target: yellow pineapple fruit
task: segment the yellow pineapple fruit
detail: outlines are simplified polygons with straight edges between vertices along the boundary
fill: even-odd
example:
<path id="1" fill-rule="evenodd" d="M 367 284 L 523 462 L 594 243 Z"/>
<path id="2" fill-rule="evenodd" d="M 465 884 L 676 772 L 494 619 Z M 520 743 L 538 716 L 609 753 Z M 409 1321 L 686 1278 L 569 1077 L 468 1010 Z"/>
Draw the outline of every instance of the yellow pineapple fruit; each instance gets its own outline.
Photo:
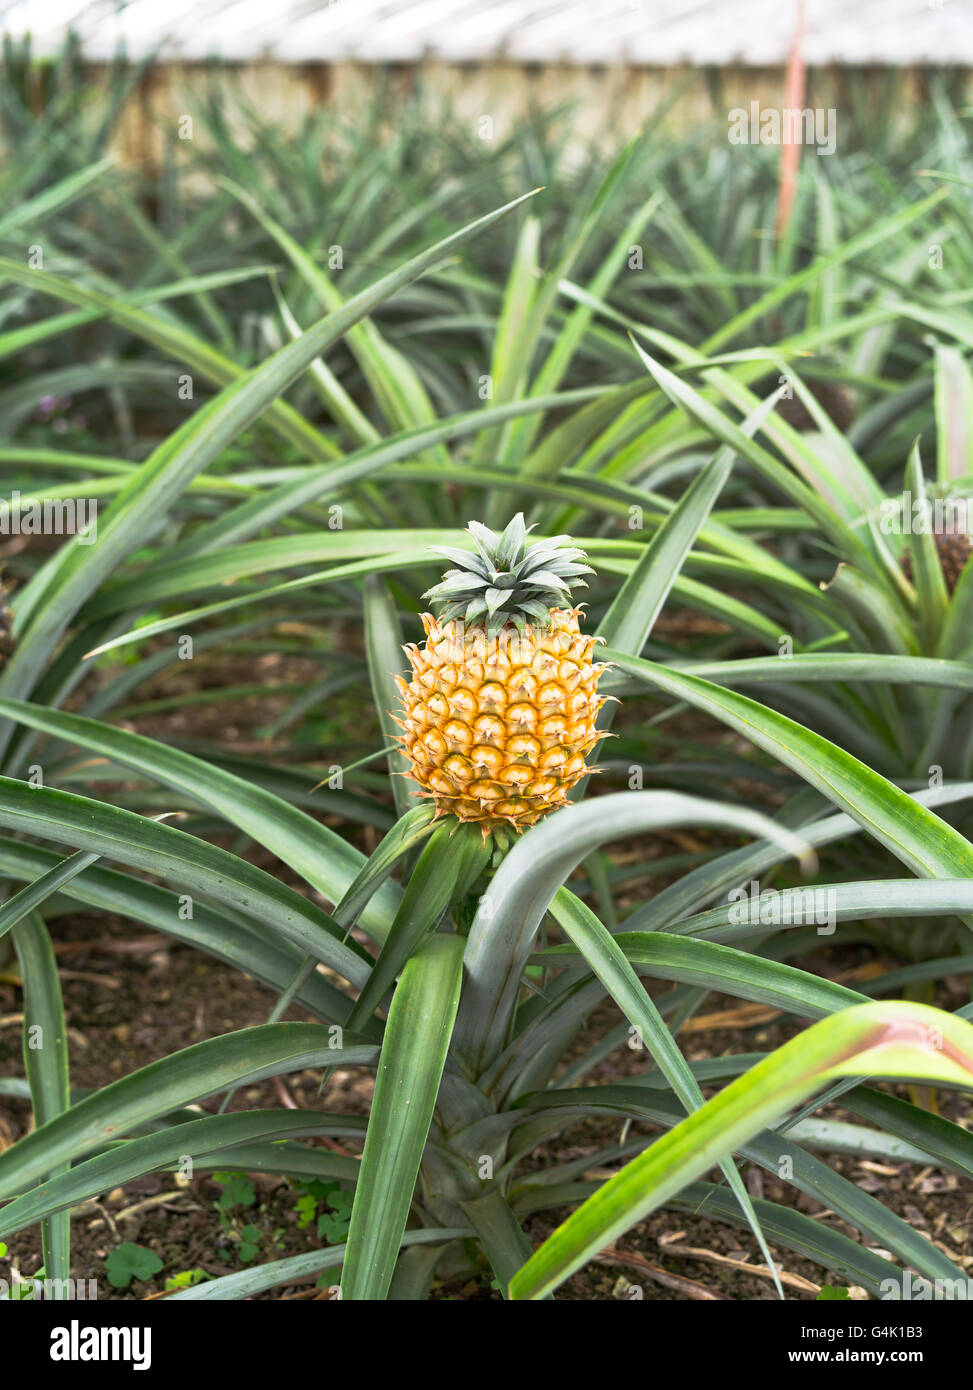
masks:
<path id="1" fill-rule="evenodd" d="M 436 551 L 457 564 L 425 597 L 442 606 L 438 619 L 423 613 L 426 642 L 405 648 L 414 672 L 410 682 L 397 678 L 403 698 L 402 745 L 412 767 L 409 774 L 435 803 L 436 813 L 482 823 L 484 837 L 506 824 L 522 830 L 563 803 L 571 787 L 587 772 L 585 758 L 602 736 L 596 730 L 596 716 L 608 697 L 598 698 L 595 688 L 608 665 L 592 661 L 596 638 L 580 632 L 580 609 L 570 606 L 570 592 L 590 571 L 582 551 L 565 544 L 569 538 L 557 537 L 528 544 L 523 514 L 518 514 L 500 535 L 473 521 L 468 528 L 476 547 L 472 553 L 446 548 Z"/>

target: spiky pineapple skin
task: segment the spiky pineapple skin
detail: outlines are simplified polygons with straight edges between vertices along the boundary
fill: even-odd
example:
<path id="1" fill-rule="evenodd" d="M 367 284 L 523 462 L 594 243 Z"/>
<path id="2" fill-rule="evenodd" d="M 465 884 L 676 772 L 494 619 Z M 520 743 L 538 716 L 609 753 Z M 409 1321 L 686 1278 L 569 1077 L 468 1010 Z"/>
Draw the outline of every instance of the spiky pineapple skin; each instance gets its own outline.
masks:
<path id="1" fill-rule="evenodd" d="M 948 594 L 952 595 L 973 552 L 970 537 L 962 532 L 934 532 L 933 535 Z M 902 559 L 902 569 L 908 579 L 913 582 L 913 569 L 911 551 L 906 551 Z"/>
<path id="2" fill-rule="evenodd" d="M 599 740 L 595 717 L 607 698 L 597 696 L 597 684 L 609 665 L 592 661 L 597 639 L 579 631 L 579 609 L 552 609 L 549 628 L 527 625 L 521 634 L 511 626 L 489 639 L 483 627 L 453 620 L 440 625 L 429 613 L 421 614 L 427 641 L 405 647 L 414 673 L 409 683 L 397 678 L 403 701 L 401 744 L 411 764 L 410 776 L 435 803 L 437 815 L 453 814 L 460 820 L 482 822 L 485 834 L 505 823 L 524 829 L 564 802 L 570 789 L 588 770 L 584 759 Z"/>

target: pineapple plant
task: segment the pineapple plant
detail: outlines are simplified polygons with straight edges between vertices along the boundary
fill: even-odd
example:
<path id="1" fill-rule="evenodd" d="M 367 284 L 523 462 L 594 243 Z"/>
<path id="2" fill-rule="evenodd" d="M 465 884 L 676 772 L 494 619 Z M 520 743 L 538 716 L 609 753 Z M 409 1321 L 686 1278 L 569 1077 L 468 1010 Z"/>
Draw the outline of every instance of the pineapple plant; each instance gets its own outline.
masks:
<path id="1" fill-rule="evenodd" d="M 590 770 L 584 759 L 601 737 L 595 719 L 608 697 L 597 696 L 597 686 L 608 665 L 593 660 L 597 639 L 580 631 L 581 608 L 570 606 L 571 589 L 584 586 L 583 575 L 592 573 L 583 553 L 563 535 L 528 544 L 529 528 L 519 512 L 500 535 L 472 520 L 467 528 L 476 548 L 470 553 L 449 547 L 435 550 L 456 565 L 425 595 L 439 612 L 421 614 L 427 640 L 404 648 L 414 671 L 410 682 L 397 678 L 403 701 L 400 742 L 411 766 L 408 774 L 434 802 L 437 816 L 453 815 L 460 821 L 481 823 L 484 838 L 509 826 L 517 832 L 563 804 L 570 789 Z"/>

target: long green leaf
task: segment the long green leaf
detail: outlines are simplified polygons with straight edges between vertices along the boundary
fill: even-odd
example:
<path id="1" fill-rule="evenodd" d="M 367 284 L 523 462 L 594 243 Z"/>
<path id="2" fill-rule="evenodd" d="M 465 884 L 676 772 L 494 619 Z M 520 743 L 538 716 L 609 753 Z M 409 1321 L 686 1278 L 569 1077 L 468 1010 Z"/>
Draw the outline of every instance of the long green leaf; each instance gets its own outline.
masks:
<path id="1" fill-rule="evenodd" d="M 67 843 L 172 881 L 185 890 L 212 897 L 264 922 L 290 941 L 358 986 L 364 985 L 370 970 L 367 953 L 355 943 L 346 946 L 339 928 L 324 911 L 269 874 L 223 850 L 169 826 L 101 802 L 44 787 L 29 788 L 28 784 L 0 777 L 0 825 L 59 843 Z"/>
<path id="2" fill-rule="evenodd" d="M 254 1110 L 243 1113 L 210 1115 L 175 1124 L 168 1124 L 148 1134 L 112 1147 L 81 1162 L 0 1208 L 0 1232 L 4 1237 L 95 1196 L 154 1171 L 180 1162 L 185 1157 L 195 1160 L 209 1154 L 220 1154 L 242 1145 L 252 1145 L 262 1141 L 276 1144 L 288 1139 L 311 1136 L 360 1138 L 365 1128 L 363 1119 L 307 1112 Z"/>
<path id="3" fill-rule="evenodd" d="M 171 1295 L 172 1299 L 195 1301 L 222 1301 L 248 1298 L 273 1287 L 292 1282 L 302 1282 L 309 1277 L 327 1270 L 340 1268 L 346 1257 L 347 1245 L 337 1245 L 270 1262 L 185 1289 Z M 470 1227 L 422 1229 L 406 1232 L 401 1239 L 401 1245 L 408 1249 L 429 1244 L 443 1244 L 468 1237 L 473 1234 Z"/>
<path id="4" fill-rule="evenodd" d="M 599 1250 L 760 1129 L 780 1119 L 788 1109 L 831 1080 L 847 1076 L 874 1075 L 925 1080 L 948 1086 L 973 1087 L 973 1026 L 927 1006 L 898 1002 L 855 1006 L 813 1025 L 728 1086 L 671 1130 L 602 1187 L 549 1238 L 511 1282 L 511 1298 L 536 1298 L 548 1293 Z"/>
<path id="5" fill-rule="evenodd" d="M 26 916 L 83 870 L 98 860 L 98 854 L 81 852 L 71 856 L 58 864 L 5 902 L 0 909 L 0 939 Z"/>
<path id="6" fill-rule="evenodd" d="M 390 1285 L 441 1080 L 458 1003 L 462 976 L 464 943 L 461 937 L 441 935 L 432 938 L 406 963 L 389 1012 L 350 1225 L 342 1277 L 343 1298 L 364 1302 L 384 1299 Z"/>
<path id="7" fill-rule="evenodd" d="M 467 982 L 456 1033 L 457 1047 L 476 1071 L 483 1070 L 505 1045 L 512 1013 L 537 929 L 554 896 L 573 868 L 595 849 L 612 839 L 690 824 L 730 826 L 782 844 L 791 853 L 802 854 L 804 845 L 797 837 L 752 811 L 669 792 L 627 792 L 569 806 L 548 817 L 522 836 L 505 858 L 482 898 L 469 935 L 466 953 Z"/>
<path id="8" fill-rule="evenodd" d="M 70 1102 L 67 1032 L 56 960 L 49 933 L 40 914 L 32 913 L 28 920 L 20 920 L 13 930 L 13 942 L 20 963 L 24 993 L 24 1061 L 29 1084 L 35 1126 L 40 1127 L 67 1112 Z M 70 1211 L 46 1216 L 42 1222 L 42 1242 L 45 1276 L 54 1281 L 55 1298 L 67 1299 L 70 1270 Z M 59 1166 L 53 1166 L 48 1177 L 56 1181 Z"/>
<path id="9" fill-rule="evenodd" d="M 932 877 L 961 878 L 973 871 L 973 847 L 959 832 L 879 774 L 819 735 L 752 700 L 674 669 L 607 650 L 601 654 L 625 671 L 715 717 L 776 757 L 848 814 L 917 874 Z"/>
<path id="10" fill-rule="evenodd" d="M 405 665 L 403 654 L 403 638 L 394 603 L 387 586 L 377 575 L 365 578 L 363 593 L 366 650 L 370 680 L 380 727 L 385 744 L 393 746 L 393 751 L 387 754 L 393 796 L 398 814 L 402 816 L 421 800 L 418 788 L 405 777 L 410 767 L 409 761 L 397 746 L 398 732 L 395 713 L 401 709 L 401 699 L 394 677 L 402 672 Z"/>
<path id="11" fill-rule="evenodd" d="M 114 728 L 100 721 L 16 701 L 0 699 L 0 713 L 27 726 L 75 744 L 131 768 L 204 804 L 279 857 L 332 902 L 337 902 L 360 870 L 364 857 L 332 830 L 277 795 L 201 759 L 144 736 Z M 378 891 L 362 914 L 362 925 L 379 933 L 390 923 L 399 894 L 389 884 Z"/>
<path id="12" fill-rule="evenodd" d="M 37 1128 L 0 1154 L 0 1200 L 12 1197 L 41 1180 L 47 1172 L 113 1142 L 130 1129 L 178 1107 L 198 1101 L 232 1086 L 317 1066 L 371 1065 L 379 1053 L 374 1046 L 333 1047 L 335 1039 L 330 1029 L 318 1024 L 274 1023 L 229 1033 L 191 1046 L 140 1069 L 104 1087 Z"/>

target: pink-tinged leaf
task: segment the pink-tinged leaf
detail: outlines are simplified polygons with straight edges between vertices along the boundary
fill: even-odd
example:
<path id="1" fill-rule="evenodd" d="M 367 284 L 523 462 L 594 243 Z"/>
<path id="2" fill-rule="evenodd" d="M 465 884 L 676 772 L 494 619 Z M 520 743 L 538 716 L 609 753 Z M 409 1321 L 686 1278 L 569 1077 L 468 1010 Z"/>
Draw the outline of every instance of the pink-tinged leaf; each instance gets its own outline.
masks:
<path id="1" fill-rule="evenodd" d="M 923 1005 L 895 1001 L 852 1006 L 813 1025 L 742 1075 L 639 1155 L 586 1201 L 534 1254 L 510 1283 L 511 1299 L 542 1298 L 605 1246 L 756 1133 L 780 1121 L 792 1109 L 829 1082 L 845 1076 L 875 1076 L 926 1081 L 941 1085 L 973 1089 L 973 1025 L 958 1017 Z"/>

